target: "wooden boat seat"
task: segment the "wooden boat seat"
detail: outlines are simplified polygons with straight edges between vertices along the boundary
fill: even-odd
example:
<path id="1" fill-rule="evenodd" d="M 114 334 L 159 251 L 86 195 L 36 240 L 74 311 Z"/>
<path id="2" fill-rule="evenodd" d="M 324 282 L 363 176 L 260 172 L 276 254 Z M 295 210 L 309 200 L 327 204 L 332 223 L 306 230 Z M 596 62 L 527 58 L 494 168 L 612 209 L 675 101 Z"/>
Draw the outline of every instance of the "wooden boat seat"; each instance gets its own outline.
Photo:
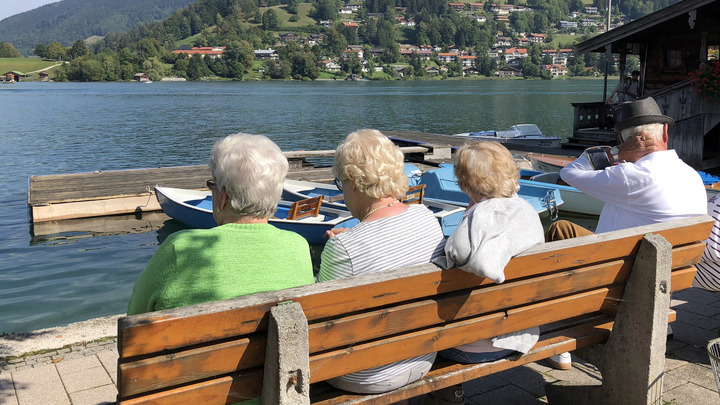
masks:
<path id="1" fill-rule="evenodd" d="M 408 204 L 421 204 L 423 203 L 426 184 L 420 184 L 419 185 L 413 186 L 409 188 L 404 197 L 400 199 L 403 203 Z"/>
<path id="2" fill-rule="evenodd" d="M 286 219 L 291 220 L 297 220 L 309 217 L 318 217 L 324 196 L 320 195 L 315 197 L 294 202 L 290 208 Z"/>

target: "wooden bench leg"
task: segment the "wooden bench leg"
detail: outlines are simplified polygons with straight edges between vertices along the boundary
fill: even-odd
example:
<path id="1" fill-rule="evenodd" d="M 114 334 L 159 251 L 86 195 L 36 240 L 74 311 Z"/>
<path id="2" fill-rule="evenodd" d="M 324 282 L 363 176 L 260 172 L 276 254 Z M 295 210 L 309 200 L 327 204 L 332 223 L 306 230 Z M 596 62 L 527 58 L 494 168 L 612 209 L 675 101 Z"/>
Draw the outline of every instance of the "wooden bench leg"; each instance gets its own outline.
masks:
<path id="1" fill-rule="evenodd" d="M 283 405 L 301 405 L 310 404 L 309 393 L 310 381 L 308 324 L 300 303 L 292 302 L 271 308 L 268 329 L 263 381 L 262 404 Z"/>
<path id="2" fill-rule="evenodd" d="M 626 286 L 613 329 L 607 343 L 578 351 L 578 356 L 598 366 L 602 374 L 602 386 L 573 386 L 560 382 L 547 385 L 546 392 L 549 404 L 661 404 L 665 360 L 667 324 L 670 302 L 670 284 L 672 256 L 672 247 L 663 237 L 653 234 L 644 236 Z"/>

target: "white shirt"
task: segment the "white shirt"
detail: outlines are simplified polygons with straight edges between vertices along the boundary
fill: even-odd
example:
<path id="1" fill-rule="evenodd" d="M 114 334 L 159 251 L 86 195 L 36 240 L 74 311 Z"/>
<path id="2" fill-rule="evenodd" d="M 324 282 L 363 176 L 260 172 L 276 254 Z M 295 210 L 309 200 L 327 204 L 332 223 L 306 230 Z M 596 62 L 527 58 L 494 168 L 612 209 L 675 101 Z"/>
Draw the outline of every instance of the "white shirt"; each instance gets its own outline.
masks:
<path id="1" fill-rule="evenodd" d="M 565 182 L 593 197 L 605 202 L 595 233 L 600 233 L 691 217 L 706 214 L 706 192 L 699 174 L 679 158 L 674 150 L 666 150 L 648 154 L 634 163 L 621 163 L 602 170 L 592 170 L 586 153 L 563 168 L 560 174 Z"/>

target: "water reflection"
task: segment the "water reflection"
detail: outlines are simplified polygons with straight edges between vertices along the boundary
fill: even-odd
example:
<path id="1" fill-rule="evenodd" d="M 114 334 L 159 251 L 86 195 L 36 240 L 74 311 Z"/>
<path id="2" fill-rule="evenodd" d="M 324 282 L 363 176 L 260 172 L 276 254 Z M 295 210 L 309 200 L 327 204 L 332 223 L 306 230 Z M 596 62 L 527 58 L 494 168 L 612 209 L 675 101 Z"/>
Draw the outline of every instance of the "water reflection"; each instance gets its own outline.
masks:
<path id="1" fill-rule="evenodd" d="M 160 230 L 165 227 L 166 222 L 172 222 L 169 229 L 178 228 L 173 224 L 178 224 L 162 212 L 148 212 L 135 214 L 64 220 L 30 223 L 30 246 L 43 244 L 50 245 L 56 245 L 70 243 L 81 239 L 105 236 L 142 233 L 157 231 L 160 236 Z M 160 242 L 165 239 L 168 235 L 178 229 L 174 229 L 165 235 Z"/>

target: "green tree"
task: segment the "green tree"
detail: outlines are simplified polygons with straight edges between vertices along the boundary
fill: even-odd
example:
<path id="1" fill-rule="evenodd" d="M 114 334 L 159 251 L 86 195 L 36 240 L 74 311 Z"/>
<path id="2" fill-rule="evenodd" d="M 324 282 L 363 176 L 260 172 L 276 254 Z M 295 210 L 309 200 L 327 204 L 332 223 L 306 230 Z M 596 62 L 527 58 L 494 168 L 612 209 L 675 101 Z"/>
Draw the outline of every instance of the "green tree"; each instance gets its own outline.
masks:
<path id="1" fill-rule="evenodd" d="M 346 39 L 339 31 L 332 27 L 331 27 L 326 31 L 324 44 L 329 54 L 334 55 L 338 55 L 346 49 L 348 44 Z"/>
<path id="2" fill-rule="evenodd" d="M 297 15 L 298 13 L 298 9 L 300 2 L 299 0 L 288 0 L 287 7 L 287 11 L 291 14 Z"/>
<path id="3" fill-rule="evenodd" d="M 89 54 L 89 50 L 84 41 L 78 40 L 66 51 L 66 54 L 69 59 L 81 58 Z"/>
<path id="4" fill-rule="evenodd" d="M 224 55 L 227 60 L 232 61 L 238 62 L 246 66 L 252 66 L 254 59 L 254 49 L 252 45 L 248 42 L 244 40 L 239 41 L 233 41 L 229 43 L 227 47 Z"/>
<path id="5" fill-rule="evenodd" d="M 286 60 L 280 60 L 278 61 L 268 61 L 266 65 L 266 73 L 273 79 L 285 79 L 290 75 L 291 71 L 291 67 L 290 63 Z"/>
<path id="6" fill-rule="evenodd" d="M 46 45 L 42 44 L 37 44 L 36 48 L 33 50 L 33 54 L 41 58 L 42 59 L 48 59 L 48 48 Z"/>
<path id="7" fill-rule="evenodd" d="M 22 58 L 23 56 L 22 55 L 12 44 L 4 42 L 0 42 L 0 58 Z"/>
<path id="8" fill-rule="evenodd" d="M 66 53 L 66 48 L 59 43 L 55 41 L 48 46 L 46 55 L 48 59 L 59 60 L 64 60 Z"/>
<path id="9" fill-rule="evenodd" d="M 189 65 L 189 58 L 184 57 L 182 58 L 178 58 L 174 64 L 172 68 L 172 74 L 178 77 L 187 78 L 187 72 Z"/>
<path id="10" fill-rule="evenodd" d="M 541 70 L 537 65 L 532 62 L 531 58 L 522 58 L 522 72 L 524 77 L 541 77 Z"/>
<path id="11" fill-rule="evenodd" d="M 152 57 L 143 62 L 143 68 L 144 72 L 148 74 L 149 78 L 154 81 L 158 81 L 167 76 L 166 68 L 162 62 L 156 57 Z"/>
<path id="12" fill-rule="evenodd" d="M 330 20 L 335 21 L 339 19 L 338 10 L 340 6 L 338 0 L 316 0 L 314 5 L 314 9 L 310 13 L 315 19 L 320 20 Z"/>
<path id="13" fill-rule="evenodd" d="M 115 81 L 120 80 L 120 65 L 117 54 L 109 50 L 105 50 L 97 55 L 97 59 L 101 64 L 103 68 L 105 81 Z"/>
<path id="14" fill-rule="evenodd" d="M 280 28 L 280 20 L 277 13 L 274 9 L 270 8 L 263 15 L 262 21 L 262 25 L 263 29 L 268 30 L 276 30 Z"/>
<path id="15" fill-rule="evenodd" d="M 188 79 L 193 80 L 198 80 L 202 78 L 210 75 L 211 73 L 206 64 L 203 57 L 199 54 L 195 54 L 190 58 L 187 70 L 187 75 Z"/>
<path id="16" fill-rule="evenodd" d="M 291 55 L 290 61 L 291 65 L 291 73 L 292 77 L 297 79 L 308 78 L 314 81 L 319 76 L 319 72 L 314 55 L 302 52 L 296 52 Z"/>
<path id="17" fill-rule="evenodd" d="M 352 54 L 345 58 L 341 59 L 341 69 L 345 72 L 349 74 L 360 74 L 362 70 L 362 66 L 356 54 L 352 52 Z"/>

